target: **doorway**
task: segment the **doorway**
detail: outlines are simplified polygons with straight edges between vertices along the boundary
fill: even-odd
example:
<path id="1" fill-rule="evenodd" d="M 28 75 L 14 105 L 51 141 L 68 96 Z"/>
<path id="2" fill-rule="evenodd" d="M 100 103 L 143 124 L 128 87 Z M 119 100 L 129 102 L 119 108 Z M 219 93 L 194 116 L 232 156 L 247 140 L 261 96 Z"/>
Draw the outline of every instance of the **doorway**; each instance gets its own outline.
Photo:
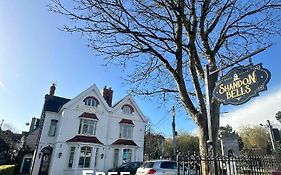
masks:
<path id="1" fill-rule="evenodd" d="M 23 163 L 22 171 L 20 172 L 25 173 L 29 173 L 30 172 L 30 168 L 32 160 L 32 158 L 24 158 Z"/>
<path id="2" fill-rule="evenodd" d="M 52 152 L 52 148 L 53 147 L 49 146 L 47 147 L 46 147 L 42 149 L 40 154 L 42 155 L 41 163 L 40 165 L 39 174 L 37 175 L 48 175 L 48 174 L 50 163 Z"/>

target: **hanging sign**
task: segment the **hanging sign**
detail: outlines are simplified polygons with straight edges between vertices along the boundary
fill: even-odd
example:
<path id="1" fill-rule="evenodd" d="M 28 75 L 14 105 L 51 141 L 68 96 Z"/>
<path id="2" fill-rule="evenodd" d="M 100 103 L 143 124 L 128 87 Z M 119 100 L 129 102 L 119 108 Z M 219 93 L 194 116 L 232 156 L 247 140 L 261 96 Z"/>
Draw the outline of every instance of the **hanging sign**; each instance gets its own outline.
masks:
<path id="1" fill-rule="evenodd" d="M 267 88 L 266 86 L 270 79 L 270 73 L 267 69 L 263 68 L 261 63 L 254 66 L 252 65 L 244 66 L 240 66 L 236 67 L 231 70 L 217 82 L 215 89 L 214 87 L 213 96 L 217 99 L 224 104 L 228 104 L 239 105 L 245 103 L 251 99 L 251 98 L 259 95 L 259 92 L 266 90 Z"/>

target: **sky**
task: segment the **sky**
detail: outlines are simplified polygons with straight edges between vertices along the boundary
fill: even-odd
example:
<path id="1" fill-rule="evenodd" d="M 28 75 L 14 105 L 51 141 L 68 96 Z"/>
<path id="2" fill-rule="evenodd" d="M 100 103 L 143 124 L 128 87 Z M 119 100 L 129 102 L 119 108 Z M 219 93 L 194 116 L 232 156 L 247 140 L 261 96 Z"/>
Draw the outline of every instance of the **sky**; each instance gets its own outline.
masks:
<path id="1" fill-rule="evenodd" d="M 114 94 L 113 101 L 117 102 L 127 94 L 128 86 L 122 86 L 123 81 L 120 78 L 123 73 L 119 68 L 106 67 L 102 66 L 103 62 L 102 57 L 97 57 L 89 47 L 87 47 L 85 39 L 77 34 L 69 34 L 58 29 L 68 22 L 65 17 L 50 12 L 46 6 L 49 1 L 41 1 L 35 0 L 23 1 L 10 0 L 8 1 L 0 1 L 0 120 L 4 120 L 5 125 L 10 125 L 20 132 L 29 128 L 24 124 L 30 121 L 32 117 L 40 117 L 45 93 L 49 93 L 49 87 L 55 82 L 57 86 L 56 95 L 68 98 L 73 98 L 93 84 L 95 84 L 101 89 L 106 85 L 112 87 Z M 268 90 L 260 93 L 260 96 L 253 99 L 244 105 L 236 106 L 222 106 L 222 112 L 227 112 L 222 115 L 221 120 L 222 125 L 230 124 L 235 129 L 244 126 L 264 123 L 268 120 L 272 121 L 273 125 L 279 127 L 277 122 L 274 117 L 275 113 L 281 109 L 281 78 L 280 74 L 281 62 L 280 54 L 281 50 L 281 38 L 274 38 L 274 45 L 265 51 L 253 57 L 254 64 L 263 63 L 264 67 L 270 70 L 272 78 L 268 85 Z M 166 112 L 172 108 L 169 106 L 159 109 L 156 101 L 148 101 L 138 97 L 134 98 L 143 112 L 149 118 L 155 131 L 162 133 L 167 136 L 171 135 L 172 130 L 166 128 L 171 128 L 171 114 Z M 179 131 L 187 131 L 192 133 L 196 133 L 196 127 L 190 119 L 183 113 L 176 113 L 176 129 Z"/>

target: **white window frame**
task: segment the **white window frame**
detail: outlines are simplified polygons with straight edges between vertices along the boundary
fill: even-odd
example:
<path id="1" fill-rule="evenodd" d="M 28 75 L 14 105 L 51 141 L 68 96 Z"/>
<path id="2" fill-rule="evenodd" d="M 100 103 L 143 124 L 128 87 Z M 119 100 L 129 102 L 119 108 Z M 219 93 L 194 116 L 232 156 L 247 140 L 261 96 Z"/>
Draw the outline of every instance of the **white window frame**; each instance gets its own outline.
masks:
<path id="1" fill-rule="evenodd" d="M 133 125 L 125 124 L 120 124 L 120 127 L 119 138 L 128 139 L 133 139 L 133 130 L 134 126 Z"/>
<path id="2" fill-rule="evenodd" d="M 78 133 L 81 135 L 85 135 L 94 136 L 96 135 L 97 121 L 96 119 L 81 118 L 80 120 L 79 129 Z M 88 124 L 87 129 L 85 125 L 86 121 L 89 122 L 95 122 L 92 124 Z M 91 132 L 89 131 L 90 129 L 89 125 L 93 125 L 93 131 Z M 88 131 L 85 131 L 86 130 Z"/>
<path id="3" fill-rule="evenodd" d="M 123 113 L 128 114 L 133 114 L 133 110 L 134 111 L 132 107 L 129 105 L 124 105 L 122 108 Z"/>
<path id="4" fill-rule="evenodd" d="M 84 100 L 84 104 L 87 106 L 97 107 L 99 103 L 99 102 L 96 98 L 92 97 L 88 97 Z"/>
<path id="5" fill-rule="evenodd" d="M 56 135 L 56 132 L 58 124 L 58 120 L 54 119 L 53 118 L 50 122 L 49 131 L 48 132 L 48 136 L 53 137 Z"/>
<path id="6" fill-rule="evenodd" d="M 126 149 L 128 148 L 124 149 L 123 148 L 122 159 L 122 164 L 130 162 L 132 162 L 133 154 L 133 150 L 131 149 Z M 128 153 L 128 157 L 127 158 L 129 159 L 125 159 L 125 152 L 129 151 L 128 152 L 127 155 Z"/>
<path id="7" fill-rule="evenodd" d="M 74 146 L 70 146 L 69 153 L 69 155 L 67 167 L 71 169 L 72 168 L 73 168 L 75 161 L 75 157 L 76 147 Z M 71 167 L 70 165 L 71 163 Z"/>
<path id="8" fill-rule="evenodd" d="M 93 147 L 89 146 L 81 146 L 79 156 L 78 164 L 78 168 L 90 168 L 91 166 L 91 162 L 93 151 Z M 82 155 L 81 152 L 83 147 L 85 147 L 86 151 L 85 149 L 86 154 L 88 150 L 89 151 L 90 150 L 89 156 L 88 154 Z M 89 166 L 86 167 L 85 164 L 87 158 L 89 158 Z M 82 166 L 80 164 L 79 166 L 81 157 L 83 157 L 83 161 Z"/>

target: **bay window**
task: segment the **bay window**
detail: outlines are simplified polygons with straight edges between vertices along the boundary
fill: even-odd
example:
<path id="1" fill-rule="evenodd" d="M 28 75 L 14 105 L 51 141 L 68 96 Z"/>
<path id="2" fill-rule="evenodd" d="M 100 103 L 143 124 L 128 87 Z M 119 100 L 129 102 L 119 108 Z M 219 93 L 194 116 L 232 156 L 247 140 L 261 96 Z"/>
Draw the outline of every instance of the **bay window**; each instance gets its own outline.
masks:
<path id="1" fill-rule="evenodd" d="M 122 163 L 127 163 L 132 161 L 132 150 L 130 149 L 123 149 L 123 159 Z"/>
<path id="2" fill-rule="evenodd" d="M 90 166 L 91 157 L 92 153 L 92 147 L 86 146 L 82 146 L 80 152 L 80 154 L 78 166 L 80 168 L 89 168 Z"/>

